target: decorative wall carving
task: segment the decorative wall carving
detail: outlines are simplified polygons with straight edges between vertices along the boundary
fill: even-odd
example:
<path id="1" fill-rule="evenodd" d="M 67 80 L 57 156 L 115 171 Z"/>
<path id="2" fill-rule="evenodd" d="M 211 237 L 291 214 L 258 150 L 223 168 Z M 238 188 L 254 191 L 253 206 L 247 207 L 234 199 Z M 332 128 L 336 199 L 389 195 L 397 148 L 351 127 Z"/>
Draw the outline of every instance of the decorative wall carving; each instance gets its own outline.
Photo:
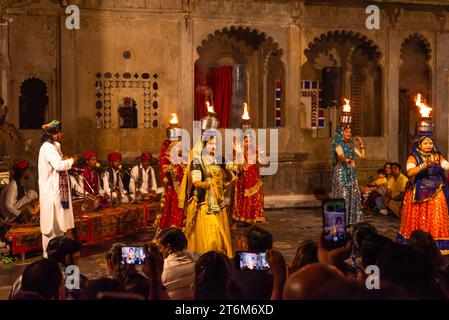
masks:
<path id="1" fill-rule="evenodd" d="M 97 119 L 96 124 L 97 130 L 102 128 L 109 129 L 119 127 L 117 115 L 118 105 L 116 103 L 125 97 L 120 96 L 124 91 L 128 92 L 132 92 L 139 95 L 139 102 L 143 104 L 138 110 L 137 120 L 139 128 L 155 128 L 159 126 L 159 115 L 160 111 L 159 94 L 159 77 L 156 73 L 152 75 L 148 73 L 139 74 L 137 73 L 132 74 L 127 72 L 122 74 L 118 73 L 113 74 L 109 72 L 102 73 L 98 72 L 95 79 L 96 99 L 95 106 Z M 114 100 L 114 95 L 118 96 Z M 144 121 L 141 120 L 143 117 Z"/>

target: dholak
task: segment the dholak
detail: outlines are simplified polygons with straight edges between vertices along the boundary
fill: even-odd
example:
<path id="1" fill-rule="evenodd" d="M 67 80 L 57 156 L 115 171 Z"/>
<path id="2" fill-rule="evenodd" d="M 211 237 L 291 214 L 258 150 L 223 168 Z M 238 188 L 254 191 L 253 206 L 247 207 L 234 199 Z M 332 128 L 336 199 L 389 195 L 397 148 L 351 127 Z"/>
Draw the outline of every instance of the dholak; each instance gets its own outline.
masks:
<path id="1" fill-rule="evenodd" d="M 32 215 L 36 215 L 40 213 L 40 206 L 39 199 L 37 198 L 22 206 L 21 209 L 24 212 L 29 213 Z"/>
<path id="2" fill-rule="evenodd" d="M 99 204 L 99 200 L 93 196 L 89 195 L 88 194 L 85 198 L 77 199 L 72 201 L 72 204 L 74 216 L 85 214 L 94 210 L 98 208 Z"/>

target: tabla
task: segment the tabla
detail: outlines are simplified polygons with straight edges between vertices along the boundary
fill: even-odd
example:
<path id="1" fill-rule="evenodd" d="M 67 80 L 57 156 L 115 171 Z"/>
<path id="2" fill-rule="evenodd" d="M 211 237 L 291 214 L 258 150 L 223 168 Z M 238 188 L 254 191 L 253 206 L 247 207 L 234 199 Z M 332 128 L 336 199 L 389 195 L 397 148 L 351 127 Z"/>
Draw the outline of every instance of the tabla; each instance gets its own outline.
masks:
<path id="1" fill-rule="evenodd" d="M 28 213 L 32 215 L 38 215 L 40 212 L 40 207 L 39 198 L 37 198 L 24 205 L 21 207 L 21 211 Z"/>
<path id="2" fill-rule="evenodd" d="M 89 212 L 93 211 L 98 208 L 100 203 L 99 199 L 91 195 L 87 195 L 86 197 L 78 199 L 72 201 L 72 204 L 74 216 L 85 214 Z"/>

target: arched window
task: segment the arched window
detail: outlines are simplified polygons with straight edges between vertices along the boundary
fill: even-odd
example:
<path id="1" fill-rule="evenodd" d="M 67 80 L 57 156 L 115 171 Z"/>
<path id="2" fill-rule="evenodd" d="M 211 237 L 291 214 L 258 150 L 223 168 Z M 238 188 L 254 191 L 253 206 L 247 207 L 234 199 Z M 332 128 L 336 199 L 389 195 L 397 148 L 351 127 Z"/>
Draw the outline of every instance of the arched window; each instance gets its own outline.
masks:
<path id="1" fill-rule="evenodd" d="M 45 122 L 47 108 L 48 104 L 47 87 L 43 80 L 36 78 L 30 78 L 22 82 L 20 89 L 19 106 L 19 123 L 20 129 L 40 129 Z"/>
<path id="2" fill-rule="evenodd" d="M 284 64 L 281 60 L 282 51 L 274 40 L 264 33 L 254 29 L 234 26 L 216 31 L 208 36 L 197 49 L 200 58 L 195 62 L 195 119 L 198 120 L 207 113 L 205 101 L 209 101 L 215 108 L 221 127 L 226 128 L 239 128 L 242 122 L 243 102 L 248 103 L 250 117 L 254 127 L 279 127 L 283 125 L 281 121 L 284 98 L 281 91 L 283 86 L 285 74 Z"/>

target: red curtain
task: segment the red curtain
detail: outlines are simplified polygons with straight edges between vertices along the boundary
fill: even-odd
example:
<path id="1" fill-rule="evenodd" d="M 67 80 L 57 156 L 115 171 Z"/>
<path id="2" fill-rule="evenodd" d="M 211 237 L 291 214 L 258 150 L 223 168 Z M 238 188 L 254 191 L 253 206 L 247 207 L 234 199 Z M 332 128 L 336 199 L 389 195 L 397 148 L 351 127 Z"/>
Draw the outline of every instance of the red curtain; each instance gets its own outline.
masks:
<path id="1" fill-rule="evenodd" d="M 202 68 L 195 66 L 195 120 L 200 120 L 203 116 L 207 114 L 207 109 L 204 102 L 208 101 L 214 105 L 215 111 L 220 122 L 220 127 L 225 128 L 230 127 L 232 100 L 233 66 L 214 68 Z"/>

